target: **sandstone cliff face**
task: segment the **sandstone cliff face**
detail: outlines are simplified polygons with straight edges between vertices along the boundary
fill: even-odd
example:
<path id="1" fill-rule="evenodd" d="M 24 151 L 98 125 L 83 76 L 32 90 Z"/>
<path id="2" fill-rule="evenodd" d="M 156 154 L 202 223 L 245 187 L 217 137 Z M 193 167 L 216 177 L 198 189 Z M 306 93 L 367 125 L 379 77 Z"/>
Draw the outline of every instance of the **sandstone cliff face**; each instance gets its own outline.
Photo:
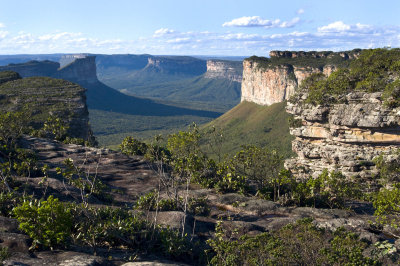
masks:
<path id="1" fill-rule="evenodd" d="M 222 78 L 237 82 L 242 82 L 242 77 L 243 67 L 241 62 L 237 61 L 214 60 L 207 60 L 207 71 L 204 76 L 206 78 L 212 79 L 217 78 Z"/>
<path id="2" fill-rule="evenodd" d="M 321 72 L 328 76 L 337 68 L 332 65 L 328 65 L 322 69 L 309 67 L 300 67 L 288 65 L 282 65 L 266 68 L 260 67 L 258 62 L 247 60 L 243 61 L 243 69 L 242 92 L 241 101 L 253 102 L 262 105 L 269 105 L 287 100 L 293 95 L 296 89 L 301 83 L 306 78 L 312 74 Z"/>
<path id="3" fill-rule="evenodd" d="M 298 158 L 286 160 L 286 167 L 292 170 L 297 177 L 305 177 L 311 175 L 316 176 L 321 173 L 324 169 L 341 171 L 347 177 L 357 176 L 368 180 L 376 174 L 376 168 L 373 162 L 373 158 L 381 154 L 389 154 L 400 147 L 400 108 L 393 109 L 385 107 L 381 99 L 382 93 L 353 92 L 343 97 L 342 103 L 328 106 L 315 106 L 302 102 L 308 95 L 300 93 L 294 103 L 288 103 L 286 111 L 294 115 L 296 119 L 301 119 L 302 126 L 295 128 L 291 128 L 291 134 L 296 137 L 292 144 L 293 151 L 298 154 Z"/>
<path id="4" fill-rule="evenodd" d="M 328 76 L 339 67 L 338 63 L 341 63 L 357 57 L 359 53 L 358 49 L 357 51 L 343 52 L 338 53 L 334 52 L 310 52 L 270 51 L 271 60 L 266 58 L 262 59 L 255 57 L 251 57 L 243 61 L 243 68 L 242 91 L 241 101 L 245 101 L 254 102 L 261 105 L 269 105 L 287 100 L 292 96 L 294 92 L 307 77 L 314 73 L 322 73 Z"/>

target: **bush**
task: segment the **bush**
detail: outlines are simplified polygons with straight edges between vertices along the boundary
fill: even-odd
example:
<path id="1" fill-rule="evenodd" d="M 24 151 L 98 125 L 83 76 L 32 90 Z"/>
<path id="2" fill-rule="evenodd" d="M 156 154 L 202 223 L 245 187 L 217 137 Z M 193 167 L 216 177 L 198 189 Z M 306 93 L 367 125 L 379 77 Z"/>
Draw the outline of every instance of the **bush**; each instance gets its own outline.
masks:
<path id="1" fill-rule="evenodd" d="M 281 202 L 287 205 L 293 204 L 297 206 L 329 207 L 332 208 L 345 208 L 348 200 L 360 198 L 362 195 L 360 187 L 357 183 L 347 179 L 344 175 L 339 172 L 329 172 L 325 169 L 317 178 L 309 177 L 308 179 L 296 180 L 292 177 L 290 172 L 286 171 L 282 172 L 282 175 L 285 175 L 285 181 L 282 190 L 284 193 L 281 198 Z"/>
<path id="2" fill-rule="evenodd" d="M 32 248 L 40 247 L 49 248 L 53 249 L 58 246 L 67 246 L 72 227 L 72 216 L 69 209 L 64 204 L 53 198 L 53 196 L 49 196 L 46 201 L 39 200 L 25 201 L 20 205 L 14 208 L 13 212 L 20 225 L 20 229 L 29 235 L 33 240 Z"/>
<path id="3" fill-rule="evenodd" d="M 375 214 L 379 223 L 391 225 L 395 227 L 399 227 L 400 225 L 400 183 L 396 183 L 393 188 L 389 189 L 385 188 L 380 190 L 373 199 L 373 205 L 375 209 Z"/>
<path id="4" fill-rule="evenodd" d="M 127 136 L 122 142 L 119 147 L 122 153 L 126 154 L 127 155 L 138 155 L 142 156 L 146 154 L 148 148 L 146 144 L 130 136 Z"/>
<path id="5" fill-rule="evenodd" d="M 311 219 L 303 219 L 291 224 L 287 225 L 278 230 L 267 233 L 263 233 L 253 237 L 247 235 L 241 236 L 227 234 L 222 228 L 221 223 L 217 225 L 215 238 L 207 240 L 214 253 L 214 257 L 210 260 L 212 265 L 375 265 L 379 262 L 364 255 L 363 252 L 367 249 L 368 245 L 358 239 L 357 235 L 348 232 L 340 228 L 334 233 L 320 229 L 314 226 Z"/>

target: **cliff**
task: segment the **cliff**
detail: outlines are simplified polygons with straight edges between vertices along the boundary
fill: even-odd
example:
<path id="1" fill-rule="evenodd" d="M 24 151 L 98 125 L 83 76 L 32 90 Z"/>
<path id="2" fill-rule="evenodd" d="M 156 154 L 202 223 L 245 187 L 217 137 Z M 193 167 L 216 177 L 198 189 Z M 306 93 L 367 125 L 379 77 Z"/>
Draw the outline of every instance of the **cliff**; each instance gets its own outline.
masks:
<path id="1" fill-rule="evenodd" d="M 357 50 L 345 52 L 309 52 L 271 51 L 270 58 L 258 57 L 254 56 L 243 60 L 243 68 L 242 91 L 241 101 L 247 101 L 256 103 L 262 105 L 269 105 L 288 100 L 295 90 L 302 82 L 306 78 L 314 73 L 322 73 L 328 76 L 335 70 L 340 67 L 347 66 L 349 61 L 357 57 L 360 52 Z"/>
<path id="2" fill-rule="evenodd" d="M 308 104 L 288 103 L 286 111 L 294 115 L 296 119 L 301 119 L 301 127 L 291 128 L 290 133 L 296 138 L 292 143 L 293 151 L 297 153 L 298 157 L 286 161 L 286 167 L 290 169 L 299 177 L 305 177 L 309 175 L 317 176 L 324 169 L 341 171 L 346 177 L 358 176 L 368 180 L 376 174 L 376 167 L 372 159 L 381 154 L 389 154 L 400 146 L 400 108 L 393 109 L 384 106 L 381 98 L 382 93 L 353 92 L 346 96 L 347 103 L 336 104 L 329 106 L 315 106 Z"/>
<path id="3" fill-rule="evenodd" d="M 90 56 L 79 54 L 75 55 L 65 55 L 60 59 L 63 63 L 64 66 L 60 68 L 60 63 L 49 61 L 30 61 L 25 63 L 17 64 L 10 64 L 6 66 L 1 66 L 0 71 L 13 71 L 19 73 L 23 77 L 43 76 L 56 78 L 68 80 L 74 82 L 80 83 L 81 82 L 92 83 L 97 81 L 95 58 L 95 56 Z"/>
<path id="4" fill-rule="evenodd" d="M 85 89 L 76 84 L 63 80 L 45 77 L 32 77 L 21 79 L 16 72 L 9 72 L 14 74 L 10 80 L 0 85 L 0 110 L 4 112 L 11 111 L 22 111 L 26 106 L 30 116 L 30 124 L 36 129 L 42 127 L 49 115 L 55 115 L 62 118 L 69 127 L 69 135 L 73 137 L 82 138 L 86 140 L 92 139 L 92 135 L 89 123 L 88 111 L 86 103 Z"/>
<path id="5" fill-rule="evenodd" d="M 69 64 L 59 69 L 56 73 L 52 75 L 53 77 L 60 78 L 79 83 L 83 82 L 90 83 L 94 83 L 98 81 L 97 77 L 96 70 L 95 56 L 86 56 L 81 58 L 77 58 Z"/>
<path id="6" fill-rule="evenodd" d="M 207 69 L 205 61 L 193 57 L 185 56 L 171 56 L 167 57 L 167 56 L 163 57 L 159 56 L 148 57 L 148 63 L 143 70 L 145 71 L 153 71 L 159 73 L 173 75 L 184 75 L 195 76 L 200 75 L 205 73 Z"/>
<path id="7" fill-rule="evenodd" d="M 227 79 L 231 81 L 240 82 L 242 82 L 242 78 L 243 68 L 242 63 L 239 61 L 214 60 L 213 60 L 207 60 L 207 71 L 204 75 L 205 78 L 211 79 L 220 78 Z"/>

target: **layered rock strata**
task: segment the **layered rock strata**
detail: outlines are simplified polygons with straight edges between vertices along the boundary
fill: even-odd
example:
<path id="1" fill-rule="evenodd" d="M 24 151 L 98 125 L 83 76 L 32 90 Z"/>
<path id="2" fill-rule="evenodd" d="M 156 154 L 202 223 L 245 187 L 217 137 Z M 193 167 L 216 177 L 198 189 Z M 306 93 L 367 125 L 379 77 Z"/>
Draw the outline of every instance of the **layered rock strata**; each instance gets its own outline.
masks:
<path id="1" fill-rule="evenodd" d="M 254 61 L 250 59 L 246 59 L 243 63 L 243 72 L 241 101 L 253 102 L 262 105 L 269 105 L 287 100 L 293 95 L 296 89 L 304 79 L 314 73 L 323 73 L 326 75 L 330 75 L 337 67 L 333 65 L 327 65 L 322 68 L 294 66 L 286 64 L 266 67 L 262 67 L 260 62 Z"/>
<path id="2" fill-rule="evenodd" d="M 242 75 L 243 69 L 242 62 L 238 61 L 213 60 L 207 60 L 207 71 L 204 76 L 206 78 L 213 79 L 218 78 L 222 78 L 237 82 L 242 82 Z"/>
<path id="3" fill-rule="evenodd" d="M 327 52 L 300 52 L 278 51 L 271 51 L 270 54 L 271 59 L 254 57 L 247 58 L 243 62 L 243 73 L 241 101 L 253 102 L 262 105 L 269 105 L 287 100 L 291 97 L 304 79 L 314 73 L 322 73 L 328 76 L 339 67 L 335 64 L 328 61 L 333 57 L 340 58 L 339 62 L 355 58 L 355 53 L 349 53 L 345 52 L 341 53 Z M 283 58 L 286 61 L 278 61 Z"/>
<path id="4" fill-rule="evenodd" d="M 392 109 L 384 106 L 381 98 L 382 93 L 353 92 L 341 98 L 340 103 L 325 106 L 305 104 L 307 93 L 296 95 L 296 100 L 287 104 L 287 111 L 295 116 L 301 124 L 299 127 L 290 129 L 291 134 L 296 137 L 292 144 L 293 151 L 297 152 L 298 158 L 288 159 L 285 165 L 299 178 L 319 175 L 324 169 L 341 171 L 347 177 L 357 176 L 368 180 L 378 172 L 372 159 L 382 154 L 390 154 L 400 147 L 400 108 Z"/>

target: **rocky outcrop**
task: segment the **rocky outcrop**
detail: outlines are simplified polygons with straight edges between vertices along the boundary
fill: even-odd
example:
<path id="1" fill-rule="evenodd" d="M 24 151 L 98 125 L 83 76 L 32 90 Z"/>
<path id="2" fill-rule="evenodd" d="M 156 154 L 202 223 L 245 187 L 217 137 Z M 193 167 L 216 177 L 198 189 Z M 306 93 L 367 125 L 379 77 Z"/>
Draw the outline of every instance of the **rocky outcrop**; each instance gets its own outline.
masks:
<path id="1" fill-rule="evenodd" d="M 254 102 L 261 105 L 269 105 L 287 100 L 307 77 L 314 73 L 322 73 L 328 76 L 339 67 L 338 62 L 344 62 L 348 60 L 356 58 L 360 54 L 358 50 L 347 52 L 310 52 L 270 51 L 270 58 L 251 57 L 243 60 L 243 72 L 241 101 L 245 101 Z"/>
<path id="2" fill-rule="evenodd" d="M 301 126 L 291 129 L 291 134 L 296 137 L 292 144 L 293 151 L 297 152 L 298 158 L 286 160 L 286 167 L 290 169 L 299 177 L 305 177 L 311 175 L 316 176 L 321 173 L 324 169 L 341 171 L 347 177 L 357 176 L 367 181 L 376 174 L 376 168 L 373 159 L 380 154 L 389 154 L 400 147 L 400 108 L 389 108 L 384 106 L 381 98 L 382 93 L 353 92 L 341 98 L 341 103 L 323 106 L 319 105 L 315 106 L 303 103 L 308 94 L 300 91 L 295 100 L 287 104 L 287 112 L 293 114 L 295 118 L 301 120 Z"/>
<path id="3" fill-rule="evenodd" d="M 242 75 L 243 69 L 242 62 L 238 61 L 215 60 L 207 60 L 207 71 L 204 76 L 206 78 L 211 79 L 222 78 L 237 82 L 242 82 Z"/>

